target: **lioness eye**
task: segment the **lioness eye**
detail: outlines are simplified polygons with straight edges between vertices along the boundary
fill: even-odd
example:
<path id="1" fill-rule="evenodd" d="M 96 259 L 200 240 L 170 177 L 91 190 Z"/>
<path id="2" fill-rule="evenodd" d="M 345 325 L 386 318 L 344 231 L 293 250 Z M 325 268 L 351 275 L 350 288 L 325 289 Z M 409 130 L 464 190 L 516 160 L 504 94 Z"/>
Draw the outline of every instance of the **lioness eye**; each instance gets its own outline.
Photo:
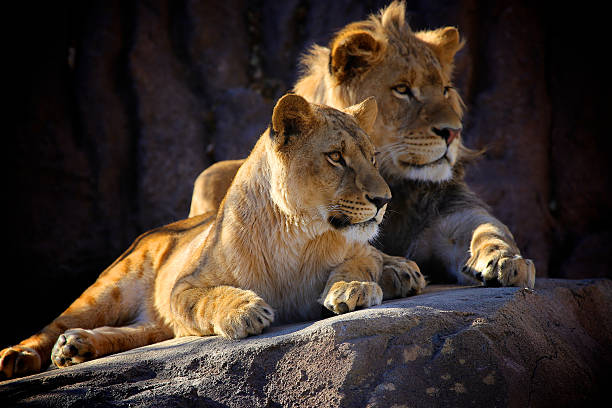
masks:
<path id="1" fill-rule="evenodd" d="M 414 96 L 409 86 L 408 86 L 404 84 L 400 84 L 393 87 L 392 86 L 392 91 L 402 96 L 407 96 L 413 98 L 414 98 Z"/>
<path id="2" fill-rule="evenodd" d="M 331 164 L 343 164 L 344 162 L 344 160 L 340 152 L 335 151 L 333 152 L 327 153 L 326 155 L 329 161 L 333 163 Z"/>

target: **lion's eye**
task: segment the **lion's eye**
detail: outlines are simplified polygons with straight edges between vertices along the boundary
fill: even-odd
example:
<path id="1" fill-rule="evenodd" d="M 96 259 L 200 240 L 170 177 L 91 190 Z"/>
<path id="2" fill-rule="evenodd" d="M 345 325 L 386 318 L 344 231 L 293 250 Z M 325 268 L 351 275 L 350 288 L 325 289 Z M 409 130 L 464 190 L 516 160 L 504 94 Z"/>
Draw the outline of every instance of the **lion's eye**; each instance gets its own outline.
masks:
<path id="1" fill-rule="evenodd" d="M 400 84 L 391 88 L 393 92 L 397 94 L 402 97 L 406 96 L 414 99 L 414 95 L 411 89 L 408 85 L 404 84 Z"/>
<path id="2" fill-rule="evenodd" d="M 339 165 L 344 165 L 344 160 L 340 152 L 336 151 L 332 151 L 334 152 L 327 153 L 326 156 L 328 160 L 329 161 L 333 164 L 336 165 L 341 164 Z"/>
<path id="3" fill-rule="evenodd" d="M 376 159 L 376 155 L 377 157 L 380 153 L 380 151 L 375 151 L 373 156 L 372 157 L 372 164 L 376 167 L 377 167 L 377 163 L 378 163 Z"/>
<path id="4" fill-rule="evenodd" d="M 444 89 L 443 93 L 445 97 L 448 97 L 449 93 L 450 89 L 451 90 L 455 88 L 452 86 L 445 86 Z"/>

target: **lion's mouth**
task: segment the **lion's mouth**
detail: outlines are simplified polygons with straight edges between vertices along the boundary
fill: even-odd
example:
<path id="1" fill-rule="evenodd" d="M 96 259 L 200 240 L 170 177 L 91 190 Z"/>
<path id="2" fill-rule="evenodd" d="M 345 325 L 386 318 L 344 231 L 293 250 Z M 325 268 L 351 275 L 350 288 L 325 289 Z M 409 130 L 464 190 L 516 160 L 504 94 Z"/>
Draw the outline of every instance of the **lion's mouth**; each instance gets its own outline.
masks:
<path id="1" fill-rule="evenodd" d="M 368 220 L 356 223 L 352 223 L 347 215 L 343 214 L 337 215 L 332 215 L 328 218 L 328 222 L 336 229 L 342 229 L 353 226 L 365 226 L 369 225 L 373 223 L 377 224 L 378 223 L 375 216 Z"/>
<path id="2" fill-rule="evenodd" d="M 399 160 L 399 162 L 403 167 L 424 168 L 437 165 L 445 161 L 450 165 L 450 161 L 448 157 L 446 151 L 445 154 L 441 157 L 440 158 L 430 162 L 423 164 L 417 164 L 401 160 Z"/>

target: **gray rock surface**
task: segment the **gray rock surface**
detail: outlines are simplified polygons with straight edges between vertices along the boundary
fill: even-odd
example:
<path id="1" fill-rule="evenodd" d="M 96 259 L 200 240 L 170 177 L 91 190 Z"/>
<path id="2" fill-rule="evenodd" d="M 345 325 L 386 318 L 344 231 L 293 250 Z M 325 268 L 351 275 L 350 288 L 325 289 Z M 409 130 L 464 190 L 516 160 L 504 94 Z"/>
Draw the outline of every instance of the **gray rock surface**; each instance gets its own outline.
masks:
<path id="1" fill-rule="evenodd" d="M 0 406 L 25 406 L 236 407 L 409 407 L 454 406 L 505 407 L 577 406 L 595 402 L 612 370 L 612 283 L 609 279 L 576 280 L 539 279 L 534 291 L 516 288 L 452 287 L 430 287 L 426 293 L 410 298 L 386 302 L 380 306 L 318 321 L 273 328 L 262 335 L 239 341 L 192 337 L 171 340 L 64 369 L 0 383 Z"/>

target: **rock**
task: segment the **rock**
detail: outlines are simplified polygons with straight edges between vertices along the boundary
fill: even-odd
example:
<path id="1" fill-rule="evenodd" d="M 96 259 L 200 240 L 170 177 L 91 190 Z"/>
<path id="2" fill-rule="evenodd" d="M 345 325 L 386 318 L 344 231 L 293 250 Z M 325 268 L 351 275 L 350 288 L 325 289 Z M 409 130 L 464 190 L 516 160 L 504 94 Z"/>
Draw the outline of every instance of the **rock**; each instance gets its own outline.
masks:
<path id="1" fill-rule="evenodd" d="M 455 287 L 430 287 L 425 294 L 384 303 L 380 306 L 322 320 L 272 328 L 262 335 L 239 341 L 230 341 L 214 337 L 203 338 L 193 337 L 174 339 L 60 370 L 56 369 L 28 377 L 0 383 L 1 406 L 128 406 L 132 407 L 207 406 L 241 407 L 294 406 L 306 407 L 497 406 L 510 407 L 587 405 L 603 394 L 612 365 L 612 281 L 605 279 L 571 281 L 565 280 L 539 279 L 534 291 L 516 288 Z"/>

